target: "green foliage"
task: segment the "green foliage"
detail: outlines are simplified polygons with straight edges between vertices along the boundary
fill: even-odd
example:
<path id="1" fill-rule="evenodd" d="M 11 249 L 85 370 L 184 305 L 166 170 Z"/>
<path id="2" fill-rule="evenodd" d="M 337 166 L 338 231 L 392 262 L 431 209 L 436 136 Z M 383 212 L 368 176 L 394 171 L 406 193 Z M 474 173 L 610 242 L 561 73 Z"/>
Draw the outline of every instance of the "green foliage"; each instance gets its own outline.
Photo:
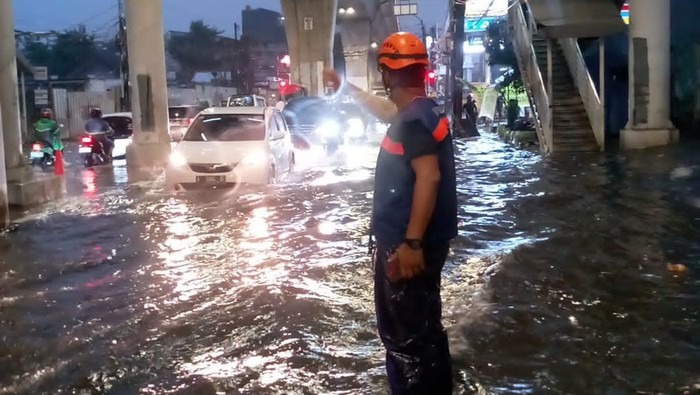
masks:
<path id="1" fill-rule="evenodd" d="M 489 58 L 489 65 L 498 65 L 508 67 L 511 71 L 504 75 L 504 80 L 498 84 L 497 88 L 500 90 L 510 87 L 517 90 L 523 88 L 523 84 L 515 52 L 507 34 L 507 19 L 499 19 L 487 27 L 486 38 L 484 45 Z"/>
<path id="2" fill-rule="evenodd" d="M 87 32 L 83 26 L 58 34 L 52 43 L 48 44 L 35 38 L 28 38 L 25 42 L 23 52 L 32 64 L 36 66 L 47 66 L 50 74 L 57 75 L 61 78 L 81 78 L 92 72 L 99 71 L 108 71 L 113 73 L 119 70 L 119 57 L 113 45 L 100 45 L 96 42 L 95 37 Z"/>
<path id="3" fill-rule="evenodd" d="M 198 71 L 208 71 L 217 70 L 223 63 L 219 55 L 221 47 L 220 42 L 222 31 L 216 29 L 207 25 L 203 21 L 199 20 L 191 23 L 189 31 L 184 35 L 174 36 L 170 38 L 167 44 L 169 53 L 178 61 L 186 72 L 193 74 Z"/>

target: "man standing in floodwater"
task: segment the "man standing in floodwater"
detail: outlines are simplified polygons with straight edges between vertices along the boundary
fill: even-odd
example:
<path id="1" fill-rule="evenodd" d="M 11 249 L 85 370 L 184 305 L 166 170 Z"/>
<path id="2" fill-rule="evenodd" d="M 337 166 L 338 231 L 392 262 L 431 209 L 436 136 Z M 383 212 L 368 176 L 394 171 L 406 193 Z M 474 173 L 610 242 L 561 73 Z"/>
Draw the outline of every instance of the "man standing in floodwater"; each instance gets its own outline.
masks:
<path id="1" fill-rule="evenodd" d="M 439 111 L 437 103 L 426 97 L 425 78 L 429 63 L 426 48 L 419 38 L 409 33 L 395 33 L 382 44 L 378 60 L 384 86 L 394 106 L 347 83 L 350 93 L 379 118 L 392 123 L 382 143 L 376 167 L 371 233 L 376 239 L 374 258 L 374 289 L 378 331 L 386 350 L 386 368 L 392 395 L 415 394 L 452 395 L 452 371 L 447 335 L 441 322 L 442 312 L 440 292 L 441 272 L 449 252 L 450 242 L 457 234 L 457 203 L 453 144 L 448 121 Z M 341 85 L 337 72 L 325 71 L 325 85 L 338 89 Z"/>

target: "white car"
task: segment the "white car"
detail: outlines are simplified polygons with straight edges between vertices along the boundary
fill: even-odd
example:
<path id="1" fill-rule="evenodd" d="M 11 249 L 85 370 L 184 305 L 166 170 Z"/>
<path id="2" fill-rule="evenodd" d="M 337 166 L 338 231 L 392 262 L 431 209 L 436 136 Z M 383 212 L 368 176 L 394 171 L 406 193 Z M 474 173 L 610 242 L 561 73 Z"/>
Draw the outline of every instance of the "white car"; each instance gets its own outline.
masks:
<path id="1" fill-rule="evenodd" d="M 102 118 L 109 124 L 114 131 L 114 147 L 112 153 L 113 159 L 125 159 L 127 146 L 131 144 L 133 135 L 132 112 L 122 112 L 120 113 L 116 113 L 104 114 Z"/>
<path id="2" fill-rule="evenodd" d="M 174 148 L 165 172 L 166 187 L 177 189 L 191 189 L 203 187 L 232 187 L 239 184 L 265 184 L 274 183 L 278 176 L 293 170 L 295 158 L 289 130 L 284 119 L 279 111 L 271 107 L 219 107 L 205 109 L 192 122 L 180 143 Z"/>

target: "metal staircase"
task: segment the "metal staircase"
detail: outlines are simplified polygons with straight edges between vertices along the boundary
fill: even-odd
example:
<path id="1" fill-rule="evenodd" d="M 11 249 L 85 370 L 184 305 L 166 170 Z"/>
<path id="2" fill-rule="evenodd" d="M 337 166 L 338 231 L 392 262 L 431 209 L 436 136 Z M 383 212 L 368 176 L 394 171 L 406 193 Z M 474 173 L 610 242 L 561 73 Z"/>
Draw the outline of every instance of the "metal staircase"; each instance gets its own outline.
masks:
<path id="1" fill-rule="evenodd" d="M 509 21 L 511 36 L 524 84 L 538 124 L 538 134 L 542 150 L 546 152 L 566 152 L 599 151 L 604 148 L 604 107 L 599 97 L 575 38 L 553 40 L 538 36 L 535 20 L 527 20 L 522 8 L 516 5 L 509 8 Z"/>
<path id="2" fill-rule="evenodd" d="M 596 151 L 600 149 L 598 145 L 582 99 L 572 77 L 562 50 L 557 42 L 552 42 L 552 67 L 551 90 L 547 78 L 544 82 L 546 87 L 551 94 L 550 101 L 553 131 L 552 138 L 552 151 L 564 152 L 581 151 Z M 547 55 L 547 40 L 539 37 L 534 37 L 532 43 L 536 56 L 538 65 L 543 75 L 549 75 Z"/>

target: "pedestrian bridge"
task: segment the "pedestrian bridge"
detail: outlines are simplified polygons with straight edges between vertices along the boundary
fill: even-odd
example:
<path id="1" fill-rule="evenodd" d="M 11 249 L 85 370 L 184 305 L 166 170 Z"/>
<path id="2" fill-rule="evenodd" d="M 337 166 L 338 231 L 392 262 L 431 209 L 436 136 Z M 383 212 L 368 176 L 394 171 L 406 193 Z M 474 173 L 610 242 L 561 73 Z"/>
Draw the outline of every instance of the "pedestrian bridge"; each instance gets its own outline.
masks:
<path id="1" fill-rule="evenodd" d="M 536 117 L 541 147 L 547 152 L 588 151 L 604 150 L 606 137 L 605 106 L 605 37 L 629 30 L 630 43 L 629 58 L 629 120 L 620 137 L 622 149 L 636 149 L 669 144 L 678 139 L 678 132 L 670 122 L 670 38 L 671 6 L 669 1 L 649 0 L 631 0 L 629 26 L 625 25 L 620 15 L 623 0 L 522 0 L 519 7 L 515 1 L 509 9 L 509 29 L 521 72 Z M 592 76 L 579 45 L 579 38 L 599 39 L 600 76 Z"/>

